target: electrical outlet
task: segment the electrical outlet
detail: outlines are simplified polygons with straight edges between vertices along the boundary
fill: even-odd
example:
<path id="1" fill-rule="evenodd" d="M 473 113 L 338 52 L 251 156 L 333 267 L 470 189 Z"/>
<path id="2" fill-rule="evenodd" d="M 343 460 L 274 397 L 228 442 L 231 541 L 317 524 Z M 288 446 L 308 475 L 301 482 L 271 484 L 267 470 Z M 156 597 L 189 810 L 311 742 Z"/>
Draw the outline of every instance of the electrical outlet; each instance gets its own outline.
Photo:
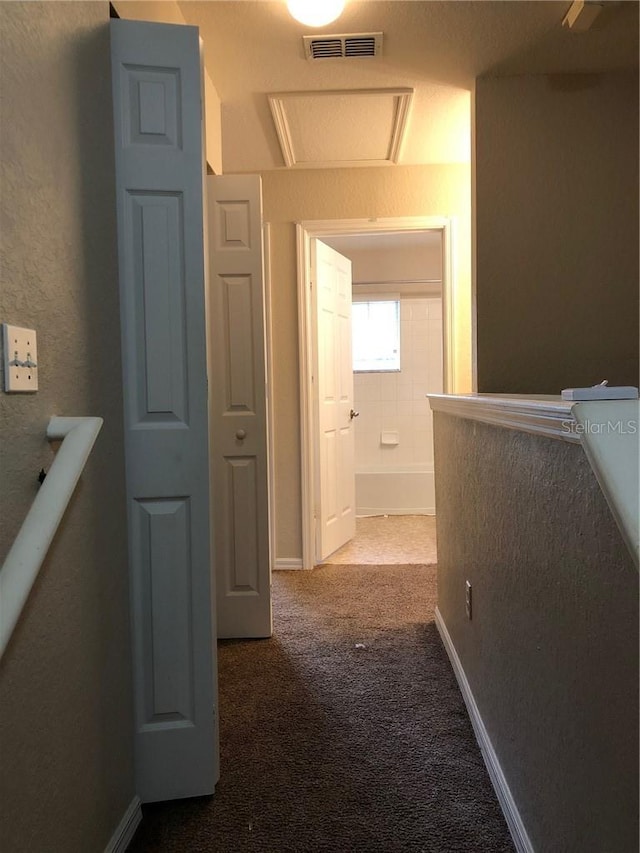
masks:
<path id="1" fill-rule="evenodd" d="M 3 336 L 4 390 L 8 392 L 34 392 L 38 390 L 38 361 L 36 332 L 30 329 L 26 329 L 3 323 Z"/>
<path id="2" fill-rule="evenodd" d="M 465 609 L 467 617 L 470 621 L 472 618 L 472 587 L 471 583 L 468 579 L 465 583 Z"/>

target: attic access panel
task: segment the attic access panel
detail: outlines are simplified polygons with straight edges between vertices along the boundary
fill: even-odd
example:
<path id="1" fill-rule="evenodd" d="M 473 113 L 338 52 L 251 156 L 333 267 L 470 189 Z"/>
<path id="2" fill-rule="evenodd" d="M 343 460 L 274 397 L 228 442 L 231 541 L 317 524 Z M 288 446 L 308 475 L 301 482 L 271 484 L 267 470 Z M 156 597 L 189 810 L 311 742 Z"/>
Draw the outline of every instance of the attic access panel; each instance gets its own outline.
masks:
<path id="1" fill-rule="evenodd" d="M 310 168 L 385 165 L 398 163 L 408 124 L 409 112 L 414 89 L 409 88 L 391 89 L 319 91 L 270 94 L 269 101 L 285 163 L 287 167 Z"/>

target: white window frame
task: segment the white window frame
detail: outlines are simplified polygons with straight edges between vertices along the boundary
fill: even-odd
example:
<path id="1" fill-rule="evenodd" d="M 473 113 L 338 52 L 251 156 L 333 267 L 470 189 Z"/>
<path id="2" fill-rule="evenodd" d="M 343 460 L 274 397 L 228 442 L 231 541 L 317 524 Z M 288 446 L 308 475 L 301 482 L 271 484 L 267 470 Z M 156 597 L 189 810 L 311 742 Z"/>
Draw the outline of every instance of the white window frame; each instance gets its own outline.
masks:
<path id="1" fill-rule="evenodd" d="M 354 353 L 353 360 L 353 369 L 354 373 L 398 373 L 401 369 L 401 358 L 400 354 L 401 338 L 401 327 L 400 318 L 401 302 L 399 293 L 373 293 L 359 292 L 352 295 L 352 303 L 369 303 L 376 302 L 395 303 L 397 307 L 397 366 L 389 367 L 356 367 Z M 352 338 L 355 345 L 355 326 L 353 326 Z M 352 321 L 355 316 L 355 312 L 352 312 Z"/>

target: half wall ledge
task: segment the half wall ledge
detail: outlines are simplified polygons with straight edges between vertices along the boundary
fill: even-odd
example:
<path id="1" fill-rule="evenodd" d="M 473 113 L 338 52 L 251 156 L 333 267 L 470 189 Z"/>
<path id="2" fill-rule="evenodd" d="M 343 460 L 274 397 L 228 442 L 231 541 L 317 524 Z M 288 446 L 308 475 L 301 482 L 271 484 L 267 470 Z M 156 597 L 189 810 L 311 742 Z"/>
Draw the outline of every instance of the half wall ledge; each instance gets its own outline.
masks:
<path id="1" fill-rule="evenodd" d="M 464 395 L 430 394 L 428 398 L 432 410 L 458 417 L 574 443 L 582 444 L 583 448 L 636 566 L 640 566 L 639 445 L 640 400 L 604 400 L 575 403 L 553 395 L 468 394 Z"/>

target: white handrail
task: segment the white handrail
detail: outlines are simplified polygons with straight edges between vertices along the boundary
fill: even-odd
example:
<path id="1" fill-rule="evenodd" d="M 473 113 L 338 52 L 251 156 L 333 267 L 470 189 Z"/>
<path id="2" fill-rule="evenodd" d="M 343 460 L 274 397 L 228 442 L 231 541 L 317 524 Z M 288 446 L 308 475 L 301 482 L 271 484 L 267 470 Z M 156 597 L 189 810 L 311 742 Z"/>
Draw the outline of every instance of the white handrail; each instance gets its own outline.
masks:
<path id="1" fill-rule="evenodd" d="M 63 440 L 47 475 L 7 556 L 0 573 L 0 659 L 3 654 L 75 488 L 103 422 L 99 417 L 78 417 L 72 418 L 52 417 L 47 428 L 47 437 L 50 441 Z"/>

